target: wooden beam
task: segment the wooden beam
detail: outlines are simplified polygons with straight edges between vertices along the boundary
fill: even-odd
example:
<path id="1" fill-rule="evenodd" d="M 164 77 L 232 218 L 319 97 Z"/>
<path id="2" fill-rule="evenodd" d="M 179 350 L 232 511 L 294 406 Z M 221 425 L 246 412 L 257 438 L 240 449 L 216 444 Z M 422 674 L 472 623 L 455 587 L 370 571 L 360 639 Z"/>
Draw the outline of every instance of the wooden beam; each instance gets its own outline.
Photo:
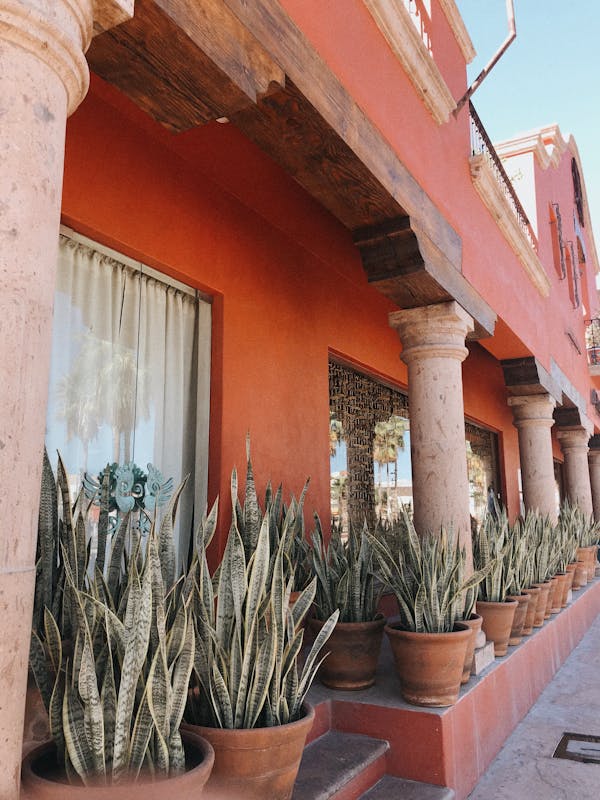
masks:
<path id="1" fill-rule="evenodd" d="M 285 76 L 262 47 L 220 0 L 136 0 L 134 17 L 129 21 L 96 37 L 93 41 L 87 55 L 91 69 L 126 94 L 141 108 L 170 130 L 182 131 L 230 114 L 254 103 L 274 87 L 284 85 Z"/>
<path id="2" fill-rule="evenodd" d="M 510 395 L 514 396 L 544 394 L 550 394 L 560 406 L 563 402 L 563 394 L 559 385 L 534 356 L 523 358 L 509 359 L 501 361 L 506 386 Z"/>

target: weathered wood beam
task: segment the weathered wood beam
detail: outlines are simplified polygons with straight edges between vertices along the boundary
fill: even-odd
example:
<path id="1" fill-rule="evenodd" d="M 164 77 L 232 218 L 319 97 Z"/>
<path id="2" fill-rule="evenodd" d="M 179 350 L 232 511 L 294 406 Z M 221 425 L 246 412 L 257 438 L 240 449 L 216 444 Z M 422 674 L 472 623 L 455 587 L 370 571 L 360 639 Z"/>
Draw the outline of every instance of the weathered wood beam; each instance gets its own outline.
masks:
<path id="1" fill-rule="evenodd" d="M 561 406 L 563 402 L 563 393 L 558 383 L 536 358 L 532 356 L 527 358 L 508 359 L 501 361 L 506 386 L 510 395 L 516 396 L 540 394 L 549 394 Z"/>
<path id="2" fill-rule="evenodd" d="M 116 86 L 156 120 L 173 131 L 182 131 L 232 113 L 252 104 L 275 86 L 283 86 L 286 77 L 258 42 L 220 0 L 136 0 L 134 19 L 95 37 L 87 55 L 90 66 L 98 75 Z"/>

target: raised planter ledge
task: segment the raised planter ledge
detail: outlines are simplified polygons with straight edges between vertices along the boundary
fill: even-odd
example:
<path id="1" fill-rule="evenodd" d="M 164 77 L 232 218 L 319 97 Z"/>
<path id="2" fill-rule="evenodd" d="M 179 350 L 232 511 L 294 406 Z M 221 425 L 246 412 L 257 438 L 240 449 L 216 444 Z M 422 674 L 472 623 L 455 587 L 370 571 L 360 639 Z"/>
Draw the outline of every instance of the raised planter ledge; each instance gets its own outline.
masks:
<path id="1" fill-rule="evenodd" d="M 586 632 L 600 610 L 600 582 L 598 578 L 575 594 L 573 602 L 516 647 L 510 647 L 507 657 L 497 658 L 480 677 L 474 677 L 462 688 L 458 703 L 447 709 L 429 709 L 410 706 L 400 699 L 398 686 L 388 702 L 383 697 L 390 689 L 381 686 L 386 679 L 382 673 L 392 668 L 388 653 L 384 652 L 378 673 L 379 688 L 354 693 L 329 691 L 320 686 L 313 689 L 311 701 L 316 704 L 316 719 L 309 740 L 331 729 L 388 740 L 390 747 L 387 758 L 387 774 L 455 789 L 457 800 L 466 798 L 497 754 L 506 739 L 529 710 Z"/>

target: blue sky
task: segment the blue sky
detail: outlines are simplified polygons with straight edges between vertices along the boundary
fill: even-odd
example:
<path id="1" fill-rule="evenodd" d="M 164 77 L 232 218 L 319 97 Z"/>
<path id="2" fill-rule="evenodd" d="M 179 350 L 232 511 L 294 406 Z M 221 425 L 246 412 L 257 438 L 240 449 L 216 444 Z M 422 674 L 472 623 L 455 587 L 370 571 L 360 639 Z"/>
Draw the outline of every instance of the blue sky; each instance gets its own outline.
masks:
<path id="1" fill-rule="evenodd" d="M 473 103 L 492 140 L 498 141 L 528 130 L 557 122 L 563 134 L 573 134 L 579 148 L 597 249 L 600 246 L 600 0 L 514 0 L 517 37 L 474 95 Z M 507 36 L 506 0 L 456 0 L 478 55 L 469 67 L 469 81 L 474 79 Z"/>

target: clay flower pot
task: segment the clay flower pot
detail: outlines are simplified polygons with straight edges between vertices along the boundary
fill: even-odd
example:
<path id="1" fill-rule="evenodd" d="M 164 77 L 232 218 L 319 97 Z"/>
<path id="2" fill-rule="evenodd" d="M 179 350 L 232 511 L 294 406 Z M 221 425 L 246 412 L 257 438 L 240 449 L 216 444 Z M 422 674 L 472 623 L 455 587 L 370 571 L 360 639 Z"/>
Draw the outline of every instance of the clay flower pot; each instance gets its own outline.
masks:
<path id="1" fill-rule="evenodd" d="M 561 608 L 566 607 L 568 603 L 567 600 L 569 592 L 571 589 L 574 576 L 574 570 L 569 571 L 568 569 L 565 573 L 560 573 L 556 576 L 558 579 L 560 591 L 560 602 Z"/>
<path id="2" fill-rule="evenodd" d="M 583 561 L 586 566 L 587 572 L 587 581 L 589 582 L 595 578 L 595 568 L 596 566 L 598 549 L 596 545 L 590 545 L 592 546 L 580 547 L 577 550 L 577 561 Z"/>
<path id="3" fill-rule="evenodd" d="M 536 587 L 531 587 L 522 591 L 524 594 L 528 595 L 529 599 L 525 621 L 522 633 L 527 636 L 532 634 L 535 616 L 538 603 L 538 598 L 540 591 L 540 589 Z"/>
<path id="4" fill-rule="evenodd" d="M 468 641 L 462 675 L 461 684 L 467 683 L 470 678 L 475 648 L 476 648 L 477 636 L 481 630 L 482 622 L 481 616 L 477 614 L 472 614 L 469 620 L 461 620 L 460 623 L 467 626 L 471 630 L 472 634 L 471 639 Z"/>
<path id="5" fill-rule="evenodd" d="M 572 587 L 574 591 L 578 590 L 583 587 L 587 585 L 588 580 L 587 579 L 588 570 L 587 569 L 587 564 L 583 561 L 578 560 L 575 565 L 574 576 Z"/>
<path id="6" fill-rule="evenodd" d="M 507 653 L 507 649 L 515 614 L 518 604 L 516 600 L 506 600 L 502 602 L 482 601 L 478 600 L 476 604 L 476 610 L 483 618 L 482 627 L 487 639 L 494 643 L 494 653 L 496 657 L 503 656 Z"/>
<path id="7" fill-rule="evenodd" d="M 390 642 L 400 683 L 402 697 L 411 704 L 433 707 L 444 707 L 454 704 L 458 698 L 465 661 L 467 644 L 474 634 L 464 623 L 456 623 L 454 631 L 445 633 L 417 633 L 386 625 L 385 630 Z"/>
<path id="8" fill-rule="evenodd" d="M 223 729 L 183 724 L 182 730 L 191 730 L 209 741 L 215 752 L 214 767 L 207 786 L 208 797 L 212 797 L 211 791 L 217 796 L 232 800 L 237 797 L 247 800 L 290 800 L 307 736 L 313 724 L 315 713 L 312 706 L 305 704 L 305 715 L 299 720 L 283 725 L 266 728 L 242 729 Z"/>
<path id="9" fill-rule="evenodd" d="M 515 613 L 508 643 L 509 646 L 515 646 L 521 643 L 529 604 L 529 595 L 524 594 L 517 596 L 508 596 L 506 600 L 517 600 L 518 606 Z"/>
<path id="10" fill-rule="evenodd" d="M 534 587 L 539 588 L 540 592 L 538 596 L 538 601 L 533 625 L 536 627 L 542 627 L 543 623 L 544 623 L 546 607 L 548 602 L 548 596 L 550 588 L 550 583 L 542 583 L 540 584 L 535 584 Z"/>
<path id="11" fill-rule="evenodd" d="M 337 623 L 325 647 L 329 652 L 319 669 L 318 676 L 320 681 L 329 688 L 343 690 L 358 690 L 368 688 L 374 684 L 386 619 L 381 613 L 373 621 L 361 623 Z M 316 637 L 323 625 L 323 621 L 312 618 L 309 621 L 309 628 Z"/>
<path id="12" fill-rule="evenodd" d="M 36 747 L 27 754 L 22 763 L 21 794 L 22 800 L 163 800 L 166 796 L 179 800 L 192 800 L 202 796 L 204 787 L 209 777 L 213 765 L 214 755 L 213 749 L 208 742 L 196 733 L 182 730 L 182 738 L 185 750 L 188 769 L 185 773 L 171 777 L 153 780 L 149 775 L 141 775 L 139 780 L 133 783 L 99 786 L 85 786 L 81 783 L 72 785 L 66 782 L 64 771 L 57 765 L 55 746 L 53 742 L 47 742 Z"/>
<path id="13" fill-rule="evenodd" d="M 551 587 L 549 597 L 549 606 L 550 614 L 553 615 L 559 613 L 561 609 L 561 602 L 562 590 L 557 576 L 555 575 L 551 580 Z"/>

